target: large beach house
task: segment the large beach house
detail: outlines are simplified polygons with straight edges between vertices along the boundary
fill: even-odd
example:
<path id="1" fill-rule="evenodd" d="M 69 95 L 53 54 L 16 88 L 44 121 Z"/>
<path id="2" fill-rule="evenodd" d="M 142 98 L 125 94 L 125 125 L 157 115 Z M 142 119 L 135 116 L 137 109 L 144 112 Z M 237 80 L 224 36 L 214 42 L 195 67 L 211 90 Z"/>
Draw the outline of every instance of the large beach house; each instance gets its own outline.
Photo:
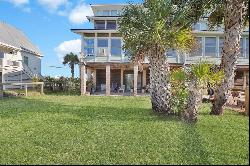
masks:
<path id="1" fill-rule="evenodd" d="M 81 67 L 81 78 L 83 86 L 81 88 L 81 93 L 85 95 L 86 89 L 86 81 L 92 77 L 96 91 L 104 92 L 109 95 L 118 83 L 122 90 L 130 92 L 132 88 L 135 95 L 143 89 L 149 82 L 149 75 L 148 62 L 146 59 L 142 71 L 138 71 L 138 65 L 133 65 L 125 55 L 122 49 L 122 39 L 119 34 L 117 28 L 118 28 L 117 21 L 122 10 L 126 4 L 107 4 L 105 5 L 91 5 L 94 15 L 92 16 L 87 16 L 88 20 L 94 25 L 94 29 L 71 29 L 72 32 L 80 35 L 82 40 L 81 49 L 81 54 L 83 58 L 83 65 Z M 202 18 L 198 24 L 193 25 L 193 34 L 195 35 L 200 46 L 194 53 L 187 55 L 180 55 L 174 50 L 170 50 L 166 55 L 172 67 L 176 67 L 193 63 L 200 59 L 207 59 L 217 64 L 220 64 L 221 51 L 223 43 L 223 28 L 211 30 L 208 29 L 208 23 L 207 18 Z M 249 28 L 247 27 L 243 33 L 241 43 L 241 53 L 238 61 L 234 85 L 240 90 L 245 88 L 249 81 Z"/>
<path id="2" fill-rule="evenodd" d="M 23 32 L 16 28 L 6 23 L 0 21 L 0 83 L 11 83 L 16 82 L 14 83 L 30 82 L 34 76 L 41 77 L 41 59 L 42 55 L 39 49 L 27 38 Z M 14 86 L 7 85 L 2 88 L 13 88 Z"/>

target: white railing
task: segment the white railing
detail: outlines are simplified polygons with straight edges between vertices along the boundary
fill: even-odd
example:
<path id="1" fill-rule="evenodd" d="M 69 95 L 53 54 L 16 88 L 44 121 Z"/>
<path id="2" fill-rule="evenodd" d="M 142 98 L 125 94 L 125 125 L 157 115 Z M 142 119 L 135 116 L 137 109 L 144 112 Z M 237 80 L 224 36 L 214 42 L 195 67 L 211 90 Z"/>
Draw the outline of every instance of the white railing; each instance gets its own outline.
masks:
<path id="1" fill-rule="evenodd" d="M 28 96 L 28 85 L 41 85 L 41 89 L 40 90 L 41 94 L 44 94 L 44 82 L 39 82 L 25 83 L 15 82 L 17 83 L 12 82 L 14 83 L 0 83 L 0 98 L 3 97 L 3 88 L 4 90 L 3 86 L 7 85 L 8 86 L 16 86 L 20 85 L 22 86 L 24 85 L 25 92 L 25 96 Z"/>

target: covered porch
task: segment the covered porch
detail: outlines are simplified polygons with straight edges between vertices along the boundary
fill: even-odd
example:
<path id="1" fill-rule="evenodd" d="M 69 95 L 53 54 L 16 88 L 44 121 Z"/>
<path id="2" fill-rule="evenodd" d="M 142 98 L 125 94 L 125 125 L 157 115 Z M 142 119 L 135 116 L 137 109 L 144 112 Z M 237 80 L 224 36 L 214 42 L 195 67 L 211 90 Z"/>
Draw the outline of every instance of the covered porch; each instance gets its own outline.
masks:
<path id="1" fill-rule="evenodd" d="M 129 63 L 124 64 L 124 63 L 88 63 L 81 66 L 80 70 L 81 76 L 81 94 L 83 95 L 85 94 L 102 95 L 104 94 L 108 96 L 111 95 L 121 95 L 125 96 L 134 95 L 142 95 L 147 93 L 147 85 L 149 85 L 149 71 L 148 66 L 149 65 L 145 64 L 139 69 L 138 65 L 133 64 Z"/>

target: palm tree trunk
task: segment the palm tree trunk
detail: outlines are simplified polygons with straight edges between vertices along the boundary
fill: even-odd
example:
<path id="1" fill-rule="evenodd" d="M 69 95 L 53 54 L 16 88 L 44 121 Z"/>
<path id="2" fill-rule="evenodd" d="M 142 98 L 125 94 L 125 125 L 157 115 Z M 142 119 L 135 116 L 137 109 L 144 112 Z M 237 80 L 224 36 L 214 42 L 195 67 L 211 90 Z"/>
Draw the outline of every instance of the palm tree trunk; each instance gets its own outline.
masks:
<path id="1" fill-rule="evenodd" d="M 164 50 L 156 46 L 155 46 L 154 50 L 151 51 L 149 58 L 150 64 L 149 62 L 150 72 L 150 91 L 151 97 L 152 109 L 156 112 L 166 113 L 170 113 L 170 85 L 168 75 L 169 68 L 169 64 L 167 63 L 167 59 Z"/>
<path id="2" fill-rule="evenodd" d="M 74 76 L 74 64 L 72 64 L 70 65 L 71 71 L 71 77 L 73 80 Z"/>
<path id="3" fill-rule="evenodd" d="M 224 10 L 225 16 L 225 28 L 224 45 L 222 51 L 222 55 L 220 67 L 224 72 L 224 78 L 221 84 L 215 90 L 215 94 L 212 109 L 210 113 L 210 114 L 217 115 L 222 115 L 223 113 L 223 108 L 227 100 L 227 93 L 230 88 L 232 88 L 233 84 L 234 74 L 236 67 L 237 59 L 240 53 L 240 40 L 243 30 L 244 17 L 246 16 L 246 5 L 243 0 L 226 0 L 224 1 L 225 5 L 225 12 Z"/>
<path id="4" fill-rule="evenodd" d="M 190 122 L 195 122 L 197 121 L 198 105 L 201 100 L 201 95 L 199 90 L 198 85 L 197 79 L 193 78 L 189 83 L 188 93 L 188 97 L 187 104 L 185 107 L 185 112 L 184 110 L 183 116 L 184 120 Z"/>

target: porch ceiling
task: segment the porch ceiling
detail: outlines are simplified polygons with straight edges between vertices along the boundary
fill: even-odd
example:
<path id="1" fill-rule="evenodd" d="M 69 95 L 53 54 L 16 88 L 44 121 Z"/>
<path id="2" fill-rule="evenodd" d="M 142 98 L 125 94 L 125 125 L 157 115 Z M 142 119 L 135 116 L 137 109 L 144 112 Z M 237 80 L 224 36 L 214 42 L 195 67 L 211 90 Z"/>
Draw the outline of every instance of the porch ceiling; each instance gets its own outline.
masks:
<path id="1" fill-rule="evenodd" d="M 105 63 L 98 63 L 92 62 L 94 63 L 87 63 L 86 66 L 87 68 L 98 69 L 106 69 L 106 65 L 108 65 L 109 64 L 112 70 L 113 69 L 125 69 L 125 70 L 127 69 L 132 70 L 134 69 L 134 65 L 131 63 L 107 63 L 109 62 Z M 143 64 L 143 68 L 145 69 L 148 68 L 148 64 Z"/>

